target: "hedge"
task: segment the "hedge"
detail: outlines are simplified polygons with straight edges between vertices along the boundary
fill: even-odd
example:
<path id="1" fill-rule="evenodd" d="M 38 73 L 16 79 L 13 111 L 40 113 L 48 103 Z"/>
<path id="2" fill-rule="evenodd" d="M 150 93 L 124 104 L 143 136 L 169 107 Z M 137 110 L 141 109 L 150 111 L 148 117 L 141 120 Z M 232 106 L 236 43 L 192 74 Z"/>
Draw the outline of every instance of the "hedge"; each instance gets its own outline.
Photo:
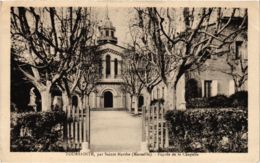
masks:
<path id="1" fill-rule="evenodd" d="M 165 116 L 166 119 L 169 125 L 169 132 L 170 148 L 166 149 L 162 149 L 162 151 L 177 152 L 247 152 L 248 148 L 247 144 L 248 140 L 247 133 L 248 135 L 248 115 L 247 110 L 233 109 L 194 109 L 192 110 L 188 110 L 184 112 L 176 111 L 168 111 Z"/>
<path id="2" fill-rule="evenodd" d="M 63 133 L 63 124 L 66 119 L 65 113 L 61 111 L 52 111 L 48 112 L 32 112 L 18 113 L 12 112 L 11 115 L 11 151 L 15 152 L 16 151 L 24 152 L 29 151 L 64 151 Z"/>
<path id="3" fill-rule="evenodd" d="M 197 98 L 193 98 L 187 99 L 187 108 L 225 108 L 230 107 L 243 108 L 247 108 L 248 104 L 248 95 L 247 91 L 239 91 L 241 92 L 237 92 L 232 95 L 228 97 L 224 95 L 218 95 L 211 97 Z"/>

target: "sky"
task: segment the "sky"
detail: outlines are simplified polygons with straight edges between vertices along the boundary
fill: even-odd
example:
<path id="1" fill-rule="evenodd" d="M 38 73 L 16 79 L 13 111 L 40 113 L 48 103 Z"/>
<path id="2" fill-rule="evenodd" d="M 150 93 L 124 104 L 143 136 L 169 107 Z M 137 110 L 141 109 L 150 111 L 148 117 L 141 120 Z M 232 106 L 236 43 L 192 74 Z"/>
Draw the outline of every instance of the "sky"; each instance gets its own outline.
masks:
<path id="1" fill-rule="evenodd" d="M 108 6 L 108 13 L 109 17 L 113 24 L 113 25 L 116 29 L 115 35 L 118 39 L 118 45 L 124 46 L 125 47 L 128 42 L 129 44 L 131 39 L 129 33 L 129 23 L 131 23 L 130 19 L 131 20 L 132 19 L 135 12 L 136 11 L 132 8 L 126 7 L 114 7 Z M 95 8 L 97 16 L 97 19 L 100 21 L 105 19 L 106 13 L 106 6 L 102 7 L 99 7 Z M 224 11 L 223 15 L 230 16 L 232 10 L 228 8 L 224 10 L 224 7 L 223 10 Z M 237 14 L 234 16 L 243 16 L 244 14 L 243 10 L 239 11 L 235 13 Z M 182 10 L 178 10 L 178 7 L 175 14 L 179 19 L 180 15 L 178 14 L 182 14 Z M 176 28 L 177 31 L 182 31 L 183 29 L 183 27 L 180 23 Z M 216 16 L 215 14 L 217 13 L 213 13 L 211 18 L 213 22 L 214 21 L 215 21 Z M 194 25 L 195 27 L 197 24 L 196 19 Z M 199 20 L 198 18 L 197 22 Z"/>

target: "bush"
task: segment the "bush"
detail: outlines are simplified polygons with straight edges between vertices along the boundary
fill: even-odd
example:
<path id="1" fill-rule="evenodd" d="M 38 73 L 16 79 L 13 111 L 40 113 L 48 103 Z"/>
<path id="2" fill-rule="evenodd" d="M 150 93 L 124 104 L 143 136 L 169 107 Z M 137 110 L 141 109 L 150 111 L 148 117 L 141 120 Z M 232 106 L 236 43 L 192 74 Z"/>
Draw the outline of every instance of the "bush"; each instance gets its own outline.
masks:
<path id="1" fill-rule="evenodd" d="M 224 95 L 217 95 L 212 97 L 204 98 L 192 98 L 187 100 L 187 108 L 227 108 L 231 107 L 240 108 L 247 108 L 248 104 L 248 95 L 247 91 L 241 91 L 233 94 L 229 97 L 228 97 Z"/>
<path id="2" fill-rule="evenodd" d="M 206 98 L 194 98 L 187 100 L 186 107 L 189 108 L 208 108 L 209 106 L 208 99 Z"/>
<path id="3" fill-rule="evenodd" d="M 229 97 L 230 101 L 232 107 L 247 107 L 248 105 L 248 92 L 246 91 L 240 91 L 235 93 Z"/>
<path id="4" fill-rule="evenodd" d="M 232 106 L 230 104 L 229 98 L 227 96 L 223 95 L 215 95 L 217 96 L 209 97 L 208 99 L 209 107 L 218 108 L 228 107 Z"/>
<path id="5" fill-rule="evenodd" d="M 195 109 L 191 110 L 188 110 L 184 112 L 176 111 L 168 111 L 165 116 L 166 119 L 169 124 L 170 149 L 164 149 L 161 151 L 180 152 L 247 152 L 248 148 L 247 144 L 248 140 L 247 136 L 248 132 L 248 114 L 246 110 L 234 109 Z"/>
<path id="6" fill-rule="evenodd" d="M 63 124 L 66 119 L 65 113 L 61 111 L 49 112 L 34 112 L 18 113 L 12 112 L 11 115 L 11 151 L 22 151 L 20 152 L 27 151 L 64 151 L 63 146 Z"/>

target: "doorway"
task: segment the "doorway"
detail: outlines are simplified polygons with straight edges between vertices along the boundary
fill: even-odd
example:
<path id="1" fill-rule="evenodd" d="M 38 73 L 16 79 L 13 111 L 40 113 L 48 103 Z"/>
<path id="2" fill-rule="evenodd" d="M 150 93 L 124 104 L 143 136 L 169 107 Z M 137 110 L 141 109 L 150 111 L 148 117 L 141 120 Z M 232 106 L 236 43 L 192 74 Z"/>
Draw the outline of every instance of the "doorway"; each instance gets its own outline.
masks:
<path id="1" fill-rule="evenodd" d="M 104 93 L 104 107 L 107 108 L 112 108 L 113 106 L 113 94 L 109 91 L 108 91 Z"/>
<path id="2" fill-rule="evenodd" d="M 142 107 L 144 104 L 144 98 L 141 94 L 141 96 L 139 96 L 138 103 L 138 107 Z"/>

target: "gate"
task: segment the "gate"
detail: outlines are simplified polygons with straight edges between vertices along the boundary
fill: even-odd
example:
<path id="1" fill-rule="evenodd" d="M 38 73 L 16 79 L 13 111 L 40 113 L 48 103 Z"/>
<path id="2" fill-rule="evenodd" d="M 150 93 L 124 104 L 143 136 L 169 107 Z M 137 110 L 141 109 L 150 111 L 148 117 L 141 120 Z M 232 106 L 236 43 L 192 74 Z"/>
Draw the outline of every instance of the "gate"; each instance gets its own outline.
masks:
<path id="1" fill-rule="evenodd" d="M 157 151 L 161 148 L 168 148 L 169 146 L 168 130 L 168 126 L 165 119 L 164 120 L 165 109 L 164 105 L 158 103 L 156 104 L 151 106 L 148 109 L 144 106 L 142 110 L 142 136 L 143 141 L 146 141 L 148 145 L 148 150 L 151 151 Z"/>
<path id="2" fill-rule="evenodd" d="M 82 150 L 80 151 L 85 151 L 90 149 L 90 108 L 88 105 L 85 109 L 81 109 L 78 107 L 73 107 L 69 106 L 71 107 L 66 108 L 66 113 L 67 119 L 64 125 L 64 139 L 66 143 L 66 147 L 67 151 L 77 151 Z"/>

